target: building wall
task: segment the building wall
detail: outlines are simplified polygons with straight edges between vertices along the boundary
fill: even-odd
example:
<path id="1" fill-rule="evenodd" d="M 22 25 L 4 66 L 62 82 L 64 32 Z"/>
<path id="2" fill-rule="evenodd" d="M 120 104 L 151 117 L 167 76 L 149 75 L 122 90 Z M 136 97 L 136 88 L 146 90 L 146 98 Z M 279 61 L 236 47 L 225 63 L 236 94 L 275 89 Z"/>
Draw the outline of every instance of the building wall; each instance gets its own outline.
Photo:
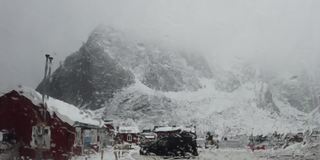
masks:
<path id="1" fill-rule="evenodd" d="M 133 144 L 138 144 L 139 142 L 139 138 L 138 134 L 134 133 L 118 133 L 117 135 L 117 139 L 118 138 L 124 142 L 130 143 Z M 130 141 L 128 141 L 128 138 L 131 134 L 132 140 Z"/>

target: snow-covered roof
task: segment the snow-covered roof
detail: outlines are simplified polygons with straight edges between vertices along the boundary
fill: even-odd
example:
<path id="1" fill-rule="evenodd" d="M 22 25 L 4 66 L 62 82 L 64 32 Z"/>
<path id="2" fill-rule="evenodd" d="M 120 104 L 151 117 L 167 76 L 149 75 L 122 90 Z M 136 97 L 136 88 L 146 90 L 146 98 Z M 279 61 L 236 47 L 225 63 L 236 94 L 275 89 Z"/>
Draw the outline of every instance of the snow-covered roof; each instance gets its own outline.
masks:
<path id="1" fill-rule="evenodd" d="M 48 110 L 52 111 L 50 112 L 55 112 L 59 118 L 68 123 L 71 125 L 73 125 L 77 122 L 88 124 L 96 126 L 101 126 L 102 124 L 100 121 L 93 119 L 91 114 L 90 113 L 80 109 L 72 105 L 59 100 L 53 98 L 49 98 L 47 101 Z"/>
<path id="2" fill-rule="evenodd" d="M 99 126 L 99 127 L 103 125 L 104 124 L 100 121 L 92 118 L 91 112 L 83 110 L 81 110 L 73 105 L 67 103 L 50 97 L 50 98 L 45 101 L 47 105 L 48 109 L 48 112 L 52 115 L 55 113 L 60 119 L 69 124 L 73 126 L 77 123 L 82 123 L 95 126 Z M 16 89 L 13 89 L 18 92 L 21 95 L 27 98 L 32 101 L 32 103 L 38 106 L 38 105 L 42 103 L 42 95 L 33 89 L 31 88 L 24 87 L 20 87 Z"/>
<path id="3" fill-rule="evenodd" d="M 134 126 L 119 126 L 119 128 L 118 132 L 121 133 L 139 133 L 139 131 L 138 127 Z"/>

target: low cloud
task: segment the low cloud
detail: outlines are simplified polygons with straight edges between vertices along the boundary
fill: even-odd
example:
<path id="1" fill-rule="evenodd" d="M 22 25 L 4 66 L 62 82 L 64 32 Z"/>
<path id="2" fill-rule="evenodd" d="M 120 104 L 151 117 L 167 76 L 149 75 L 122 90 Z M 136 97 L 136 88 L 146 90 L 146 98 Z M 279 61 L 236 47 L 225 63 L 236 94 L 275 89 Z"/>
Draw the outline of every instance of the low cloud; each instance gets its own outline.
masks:
<path id="1" fill-rule="evenodd" d="M 189 0 L 163 0 L 159 1 L 141 0 L 98 0 L 94 1 L 80 0 L 57 1 L 43 0 L 31 0 L 27 1 L 15 0 L 0 0 L 0 76 L 0 87 L 24 84 L 34 87 L 41 81 L 43 69 L 43 53 L 48 52 L 54 52 L 56 66 L 68 55 L 77 50 L 96 26 L 102 24 L 110 25 L 131 35 L 147 41 L 151 41 L 181 48 L 204 54 L 212 64 L 221 61 L 228 63 L 228 58 L 237 56 L 249 60 L 276 71 L 293 71 L 303 66 L 315 68 L 319 66 L 320 36 L 319 1 L 283 0 L 268 0 L 258 1 L 246 0 L 242 1 L 232 0 L 203 0 L 199 1 Z"/>

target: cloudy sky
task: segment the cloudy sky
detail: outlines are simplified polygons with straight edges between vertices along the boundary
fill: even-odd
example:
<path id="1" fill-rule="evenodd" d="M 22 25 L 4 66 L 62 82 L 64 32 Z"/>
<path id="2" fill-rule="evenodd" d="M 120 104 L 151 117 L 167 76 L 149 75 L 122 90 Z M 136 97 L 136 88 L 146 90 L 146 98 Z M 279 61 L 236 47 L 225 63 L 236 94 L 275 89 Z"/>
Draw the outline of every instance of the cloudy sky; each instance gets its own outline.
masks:
<path id="1" fill-rule="evenodd" d="M 143 39 L 164 43 L 182 48 L 196 50 L 211 59 L 223 59 L 228 63 L 228 57 L 238 56 L 246 58 L 276 69 L 287 70 L 299 66 L 300 62 L 308 65 L 318 62 L 320 47 L 320 1 L 316 0 L 203 0 L 26 0 L 0 0 L 0 89 L 11 87 L 20 84 L 35 87 L 41 80 L 43 73 L 44 53 L 49 52 L 54 54 L 56 66 L 69 54 L 77 50 L 86 39 L 91 31 L 99 24 L 109 25 Z"/>

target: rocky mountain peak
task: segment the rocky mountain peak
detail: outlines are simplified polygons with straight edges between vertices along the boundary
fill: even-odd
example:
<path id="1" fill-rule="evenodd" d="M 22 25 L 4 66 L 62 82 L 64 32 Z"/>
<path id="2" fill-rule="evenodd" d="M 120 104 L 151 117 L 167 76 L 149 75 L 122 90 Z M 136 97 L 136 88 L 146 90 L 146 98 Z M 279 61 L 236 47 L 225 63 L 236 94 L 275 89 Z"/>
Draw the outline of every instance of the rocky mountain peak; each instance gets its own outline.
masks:
<path id="1" fill-rule="evenodd" d="M 174 51 L 169 49 L 157 47 L 147 43 L 130 41 L 125 38 L 124 34 L 110 27 L 102 26 L 98 26 L 91 34 L 85 44 L 76 52 L 66 58 L 63 65 L 58 68 L 52 75 L 52 82 L 48 85 L 49 90 L 47 91 L 49 95 L 81 107 L 87 107 L 93 109 L 104 107 L 105 103 L 112 98 L 115 93 L 135 83 L 135 79 L 140 81 L 148 87 L 161 91 L 194 91 L 200 89 L 202 86 L 200 82 L 200 78 L 209 78 L 213 76 L 209 66 L 204 58 L 179 51 Z M 39 92 L 43 92 L 43 81 L 38 87 Z"/>

